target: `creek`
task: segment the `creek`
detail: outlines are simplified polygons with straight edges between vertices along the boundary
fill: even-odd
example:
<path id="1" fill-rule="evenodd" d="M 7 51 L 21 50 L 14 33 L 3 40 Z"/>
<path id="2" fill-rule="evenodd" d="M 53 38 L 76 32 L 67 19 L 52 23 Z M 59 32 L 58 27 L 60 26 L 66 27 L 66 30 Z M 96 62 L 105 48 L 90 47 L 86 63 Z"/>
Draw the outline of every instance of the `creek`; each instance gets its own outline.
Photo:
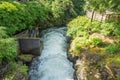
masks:
<path id="1" fill-rule="evenodd" d="M 68 49 L 68 45 L 69 45 L 67 40 L 66 31 L 67 30 L 66 27 L 61 27 L 63 28 L 52 28 L 42 31 L 42 37 L 40 37 L 43 43 L 43 47 L 41 53 L 41 54 L 38 58 L 34 60 L 32 64 L 29 72 L 30 78 L 30 80 L 74 80 L 74 72 L 73 65 L 68 59 L 67 55 Z"/>

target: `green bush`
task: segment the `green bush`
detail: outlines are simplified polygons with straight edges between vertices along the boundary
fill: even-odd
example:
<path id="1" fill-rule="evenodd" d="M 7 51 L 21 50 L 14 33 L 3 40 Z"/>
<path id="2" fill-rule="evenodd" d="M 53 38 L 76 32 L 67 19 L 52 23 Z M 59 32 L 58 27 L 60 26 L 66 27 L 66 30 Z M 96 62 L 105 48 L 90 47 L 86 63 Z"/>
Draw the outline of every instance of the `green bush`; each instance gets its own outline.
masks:
<path id="1" fill-rule="evenodd" d="M 25 19 L 23 18 L 27 16 L 24 16 L 25 12 L 24 14 L 24 5 L 22 4 L 20 4 L 16 2 L 14 4 L 9 2 L 1 2 L 0 5 L 0 13 L 1 11 L 0 16 L 0 24 L 1 26 L 5 26 L 7 30 L 7 33 L 10 34 L 10 35 L 15 33 L 15 32 L 25 28 L 26 26 L 24 23 Z M 18 5 L 18 6 L 15 6 L 15 4 Z M 20 8 L 21 6 L 21 9 L 18 9 Z M 19 8 L 17 7 L 19 6 Z"/>
<path id="2" fill-rule="evenodd" d="M 115 28 L 115 24 L 113 23 L 104 23 L 106 22 L 102 23 L 101 27 L 102 29 L 102 31 L 101 32 L 105 35 L 112 35 L 113 32 Z"/>
<path id="3" fill-rule="evenodd" d="M 48 14 L 49 14 L 50 10 L 47 8 L 41 5 L 40 3 L 36 2 L 36 1 L 28 2 L 25 4 L 26 6 L 25 9 L 27 13 L 25 14 L 29 16 L 27 19 L 28 22 L 31 18 L 32 19 L 29 24 L 33 25 L 32 25 L 37 27 L 37 25 L 39 25 L 43 23 L 45 21 L 47 20 L 48 17 Z M 31 23 L 32 23 L 32 24 Z"/>
<path id="4" fill-rule="evenodd" d="M 9 61 L 9 67 L 7 71 L 3 80 L 13 80 L 13 79 L 16 75 L 17 73 L 17 75 L 21 73 L 23 75 L 27 77 L 28 75 L 28 66 L 24 65 L 21 63 L 16 63 L 15 61 L 11 61 L 10 63 Z"/>
<path id="5" fill-rule="evenodd" d="M 93 21 L 92 23 L 91 21 L 91 25 L 90 29 L 91 27 L 91 31 L 92 33 L 96 32 L 100 32 L 101 28 L 101 23 L 98 21 Z"/>
<path id="6" fill-rule="evenodd" d="M 78 15 L 82 15 L 80 14 L 84 15 L 85 13 L 85 12 L 83 8 L 85 7 L 83 7 L 85 4 L 85 0 L 72 0 L 74 7 L 75 10 Z"/>
<path id="7" fill-rule="evenodd" d="M 17 44 L 14 38 L 7 38 L 5 39 L 0 39 L 0 61 L 4 61 L 8 62 L 14 60 L 17 54 Z"/>
<path id="8" fill-rule="evenodd" d="M 6 30 L 6 28 L 5 27 L 1 27 L 0 25 L 0 39 L 5 38 L 9 37 L 8 36 Z"/>
<path id="9" fill-rule="evenodd" d="M 114 44 L 111 44 L 105 48 L 106 53 L 109 53 L 114 54 L 118 52 L 119 50 L 119 49 L 118 45 Z"/>
<path id="10" fill-rule="evenodd" d="M 73 37 L 81 36 L 88 37 L 89 35 L 90 34 L 96 32 L 100 32 L 101 30 L 101 23 L 98 21 L 96 21 L 90 22 L 90 19 L 86 17 L 82 16 L 78 16 L 78 17 L 74 19 L 67 24 L 68 28 L 68 30 L 67 34 Z"/>
<path id="11" fill-rule="evenodd" d="M 90 19 L 86 17 L 82 16 L 78 16 L 78 17 L 74 19 L 67 24 L 68 31 L 67 32 L 68 35 L 73 37 L 74 39 L 74 37 L 83 36 L 85 37 L 87 35 L 88 36 L 89 34 L 96 33 L 94 32 L 100 33 L 100 32 L 107 36 L 115 36 L 119 37 L 120 33 L 120 23 L 116 22 L 104 22 L 102 23 L 98 21 L 94 21 L 90 22 Z"/>
<path id="12" fill-rule="evenodd" d="M 74 42 L 71 42 L 75 45 L 72 46 L 74 54 L 75 53 L 79 53 L 86 49 L 88 48 L 86 47 L 88 47 L 90 43 L 88 39 L 84 38 L 78 38 L 72 41 Z"/>
<path id="13" fill-rule="evenodd" d="M 92 44 L 96 46 L 99 46 L 103 44 L 103 43 L 102 39 L 98 38 L 92 38 L 91 41 Z"/>
<path id="14" fill-rule="evenodd" d="M 68 28 L 67 35 L 74 37 L 80 36 L 84 36 L 88 35 L 88 31 L 89 25 L 87 24 L 89 21 L 89 19 L 85 17 L 80 16 L 76 18 L 69 22 L 67 25 Z"/>
<path id="15" fill-rule="evenodd" d="M 27 73 L 28 71 L 28 66 L 24 65 L 20 68 L 20 72 L 25 75 L 29 74 Z"/>
<path id="16" fill-rule="evenodd" d="M 33 25 L 34 26 L 39 25 L 37 24 L 47 19 L 48 14 L 48 10 L 44 7 L 42 6 L 37 2 L 28 2 L 25 4 L 24 4 L 17 2 L 8 2 L 2 1 L 0 4 L 0 26 L 5 26 L 8 34 L 10 35 L 14 34 L 19 31 L 21 31 L 23 29 L 31 29 Z"/>

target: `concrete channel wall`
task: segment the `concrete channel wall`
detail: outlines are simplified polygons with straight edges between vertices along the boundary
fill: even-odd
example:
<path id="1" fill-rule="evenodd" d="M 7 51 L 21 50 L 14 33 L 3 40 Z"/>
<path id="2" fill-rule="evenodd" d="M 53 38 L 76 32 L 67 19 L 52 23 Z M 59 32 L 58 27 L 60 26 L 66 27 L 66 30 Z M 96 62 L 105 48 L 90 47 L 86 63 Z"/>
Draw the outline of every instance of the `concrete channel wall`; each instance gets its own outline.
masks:
<path id="1" fill-rule="evenodd" d="M 18 41 L 19 48 L 19 52 L 23 54 L 30 54 L 34 55 L 39 56 L 41 51 L 41 47 L 42 45 L 40 41 L 40 38 L 19 38 Z"/>
<path id="2" fill-rule="evenodd" d="M 36 36 L 30 37 L 32 36 L 29 36 L 33 34 L 30 34 L 28 30 L 26 30 L 20 33 L 15 35 L 16 39 L 17 37 L 18 45 L 18 53 L 22 54 L 20 53 L 25 54 L 29 54 L 36 55 L 36 56 L 40 55 L 40 53 L 42 48 L 42 44 L 39 37 L 38 39 Z M 36 33 L 37 33 L 37 32 L 36 31 Z"/>

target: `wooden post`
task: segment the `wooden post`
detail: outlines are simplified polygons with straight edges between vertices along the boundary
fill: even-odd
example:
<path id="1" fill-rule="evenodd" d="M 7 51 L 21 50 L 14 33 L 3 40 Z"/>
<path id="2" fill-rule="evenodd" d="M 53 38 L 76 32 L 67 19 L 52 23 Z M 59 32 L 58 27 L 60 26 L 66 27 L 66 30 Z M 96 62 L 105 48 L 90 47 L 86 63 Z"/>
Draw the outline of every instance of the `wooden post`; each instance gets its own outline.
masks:
<path id="1" fill-rule="evenodd" d="M 95 13 L 94 9 L 92 12 L 91 21 L 92 23 L 94 16 L 94 11 Z"/>

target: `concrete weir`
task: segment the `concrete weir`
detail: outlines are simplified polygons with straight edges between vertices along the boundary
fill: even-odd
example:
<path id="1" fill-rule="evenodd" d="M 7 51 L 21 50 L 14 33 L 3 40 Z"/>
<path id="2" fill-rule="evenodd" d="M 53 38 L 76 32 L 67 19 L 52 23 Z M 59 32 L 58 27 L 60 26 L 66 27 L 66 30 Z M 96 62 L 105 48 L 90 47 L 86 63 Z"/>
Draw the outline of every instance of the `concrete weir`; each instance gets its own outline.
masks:
<path id="1" fill-rule="evenodd" d="M 39 31 L 38 28 L 35 28 L 31 30 L 25 30 L 15 35 L 16 39 L 17 37 L 18 45 L 18 53 L 27 54 L 36 55 L 34 56 L 39 56 L 41 51 L 42 45 L 41 41 L 39 40 L 41 39 L 36 37 L 39 35 Z"/>
<path id="2" fill-rule="evenodd" d="M 34 55 L 39 56 L 41 51 L 41 47 L 42 43 L 40 42 L 40 38 L 20 38 L 18 39 L 18 43 L 19 47 L 18 45 L 19 51 L 19 53 L 26 54 L 30 54 Z"/>

